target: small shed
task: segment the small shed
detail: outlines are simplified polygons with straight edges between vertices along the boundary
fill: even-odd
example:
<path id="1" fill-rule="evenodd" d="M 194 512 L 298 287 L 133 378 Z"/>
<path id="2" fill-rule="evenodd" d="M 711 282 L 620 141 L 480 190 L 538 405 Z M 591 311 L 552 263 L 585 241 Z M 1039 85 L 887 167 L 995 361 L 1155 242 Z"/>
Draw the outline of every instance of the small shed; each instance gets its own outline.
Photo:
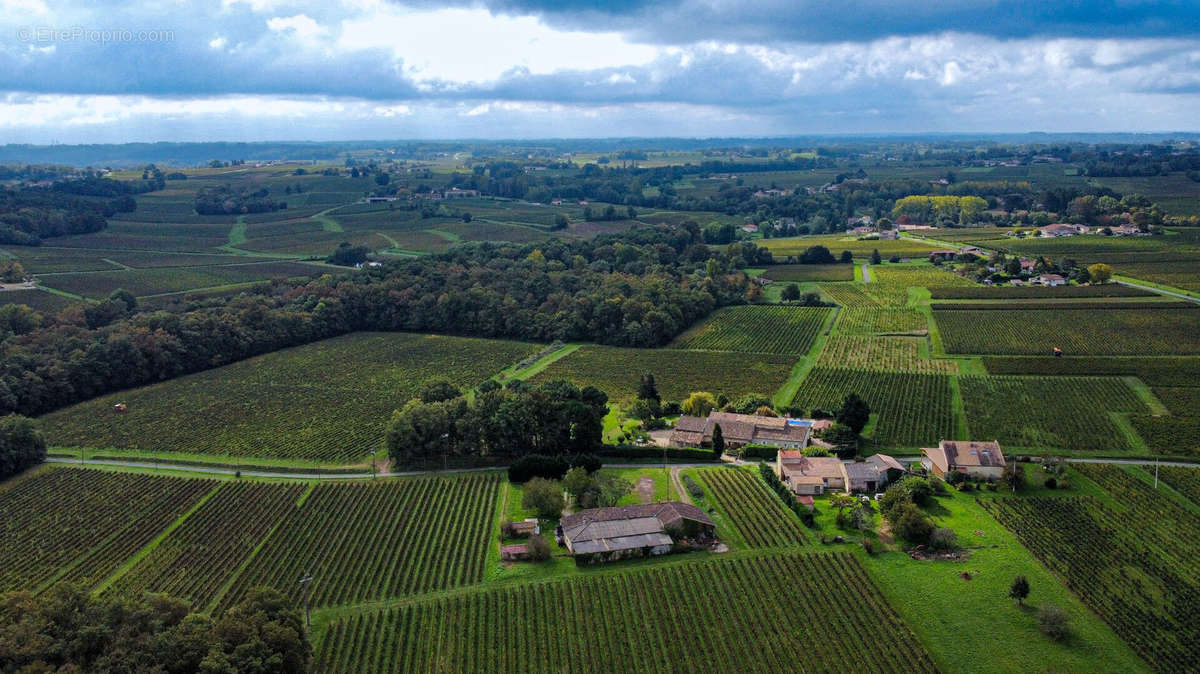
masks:
<path id="1" fill-rule="evenodd" d="M 501 547 L 501 561 L 523 561 L 529 558 L 528 546 L 523 544 L 516 544 L 514 545 L 506 545 Z"/>

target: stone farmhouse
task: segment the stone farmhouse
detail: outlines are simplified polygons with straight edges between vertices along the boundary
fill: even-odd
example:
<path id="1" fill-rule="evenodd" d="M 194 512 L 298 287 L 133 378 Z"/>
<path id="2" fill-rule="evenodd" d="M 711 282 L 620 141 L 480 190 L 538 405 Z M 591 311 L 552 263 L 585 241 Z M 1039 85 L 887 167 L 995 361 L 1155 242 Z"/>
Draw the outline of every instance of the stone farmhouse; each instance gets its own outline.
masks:
<path id="1" fill-rule="evenodd" d="M 999 479 L 1002 475 L 1006 461 L 998 442 L 952 441 L 942 440 L 937 448 L 922 449 L 923 458 L 920 463 L 931 473 L 944 479 L 948 473 L 957 471 L 973 478 L 986 480 Z"/>
<path id="2" fill-rule="evenodd" d="M 826 427 L 830 422 L 742 414 L 714 411 L 705 418 L 690 416 L 681 416 L 670 436 L 670 443 L 675 446 L 687 446 L 692 447 L 711 446 L 713 429 L 719 424 L 726 447 L 735 448 L 750 444 L 758 444 L 789 449 L 802 449 L 808 446 L 812 432 Z"/>
<path id="3" fill-rule="evenodd" d="M 559 545 L 565 546 L 580 565 L 667 554 L 673 551 L 703 546 L 712 541 L 715 534 L 715 524 L 703 511 L 695 506 L 678 501 L 630 506 L 588 509 L 563 517 L 555 533 Z"/>

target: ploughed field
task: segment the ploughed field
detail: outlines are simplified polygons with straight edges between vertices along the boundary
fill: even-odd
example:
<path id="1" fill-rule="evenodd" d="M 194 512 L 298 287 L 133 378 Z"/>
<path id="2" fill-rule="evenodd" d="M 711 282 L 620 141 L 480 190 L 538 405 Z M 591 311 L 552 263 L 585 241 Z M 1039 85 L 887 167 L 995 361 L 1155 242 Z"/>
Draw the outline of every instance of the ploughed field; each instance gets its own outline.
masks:
<path id="1" fill-rule="evenodd" d="M 430 381 L 447 380 L 460 387 L 470 388 L 537 350 L 537 346 L 521 342 L 401 333 L 357 333 L 264 355 L 204 372 L 101 397 L 45 415 L 41 420 L 50 445 L 102 447 L 215 455 L 286 458 L 331 462 L 359 461 L 373 448 L 381 447 L 389 416 Z M 118 412 L 113 405 L 126 404 L 125 412 Z"/>

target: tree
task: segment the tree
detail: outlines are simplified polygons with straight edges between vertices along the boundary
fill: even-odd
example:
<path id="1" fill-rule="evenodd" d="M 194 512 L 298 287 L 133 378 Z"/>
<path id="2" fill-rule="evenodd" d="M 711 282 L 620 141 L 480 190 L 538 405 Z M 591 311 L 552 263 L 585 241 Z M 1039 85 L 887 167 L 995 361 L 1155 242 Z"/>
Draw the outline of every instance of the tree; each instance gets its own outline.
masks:
<path id="1" fill-rule="evenodd" d="M 1030 592 L 1030 587 L 1027 578 L 1023 575 L 1017 575 L 1011 583 L 1008 594 L 1009 598 L 1017 600 L 1019 604 L 1023 605 L 1023 601 L 1027 598 Z"/>
<path id="2" fill-rule="evenodd" d="M 556 214 L 554 224 L 554 229 L 559 230 L 567 228 L 569 223 L 568 218 L 565 214 L 561 213 Z"/>
<path id="3" fill-rule="evenodd" d="M 445 380 L 437 380 L 426 384 L 421 390 L 419 396 L 423 403 L 434 403 L 454 399 L 461 395 L 460 391 L 451 383 Z"/>
<path id="4" fill-rule="evenodd" d="M 1008 461 L 1005 466 L 1002 473 L 1001 482 L 1012 491 L 1015 492 L 1023 489 L 1025 485 L 1024 472 L 1024 465 L 1015 461 Z"/>
<path id="5" fill-rule="evenodd" d="M 908 495 L 910 500 L 918 506 L 927 506 L 932 502 L 933 496 L 933 489 L 928 479 L 910 475 L 902 479 L 898 484 L 899 488 L 904 490 Z"/>
<path id="6" fill-rule="evenodd" d="M 8 415 L 0 419 L 0 479 L 5 479 L 45 460 L 46 453 L 46 444 L 43 436 L 31 419 L 17 415 Z"/>
<path id="7" fill-rule="evenodd" d="M 828 429 L 821 434 L 822 439 L 831 444 L 839 457 L 846 459 L 853 458 L 858 452 L 859 435 L 849 427 L 843 424 L 835 424 L 833 427 Z"/>
<path id="8" fill-rule="evenodd" d="M 844 399 L 843 404 L 836 417 L 837 422 L 846 426 L 853 430 L 856 435 L 861 434 L 862 430 L 869 421 L 870 413 L 869 405 L 855 393 L 851 393 Z"/>
<path id="9" fill-rule="evenodd" d="M 681 409 L 683 413 L 690 416 L 703 417 L 707 417 L 710 412 L 717 407 L 717 401 L 713 394 L 708 392 L 692 392 L 681 404 Z"/>
<path id="10" fill-rule="evenodd" d="M 562 488 L 578 503 L 586 489 L 593 485 L 593 478 L 586 468 L 582 467 L 574 467 L 567 471 L 566 475 L 562 478 Z"/>
<path id="11" fill-rule="evenodd" d="M 1066 640 L 1070 633 L 1067 613 L 1055 605 L 1045 604 L 1040 609 L 1038 615 L 1039 629 L 1052 640 L 1060 642 Z"/>
<path id="12" fill-rule="evenodd" d="M 539 562 L 547 560 L 551 557 L 552 551 L 549 542 L 540 534 L 532 534 L 526 544 L 527 552 L 528 556 L 531 561 Z"/>
<path id="13" fill-rule="evenodd" d="M 1008 276 L 1018 276 L 1021 272 L 1021 263 L 1019 258 L 1013 256 L 1007 263 L 1005 267 L 1005 271 Z"/>
<path id="14" fill-rule="evenodd" d="M 840 258 L 840 262 L 844 264 L 852 264 L 854 260 L 852 251 L 848 250 L 844 250 L 841 254 Z"/>
<path id="15" fill-rule="evenodd" d="M 893 484 L 885 491 L 883 496 L 879 503 L 881 514 L 894 524 L 899 515 L 899 508 L 905 504 L 911 504 L 912 500 L 909 492 L 898 484 Z"/>
<path id="16" fill-rule="evenodd" d="M 870 264 L 874 265 L 878 265 L 882 263 L 882 259 L 880 253 L 878 249 L 874 249 L 870 259 Z"/>
<path id="17" fill-rule="evenodd" d="M 829 450 L 823 447 L 812 445 L 802 450 L 802 456 L 807 457 L 827 457 L 831 456 Z"/>
<path id="18" fill-rule="evenodd" d="M 528 481 L 523 488 L 521 504 L 525 508 L 535 511 L 539 517 L 546 519 L 559 519 L 565 506 L 562 486 L 559 482 L 539 477 L 535 477 Z"/>
<path id="19" fill-rule="evenodd" d="M 786 302 L 792 302 L 800 299 L 801 293 L 798 285 L 794 283 L 790 283 L 784 287 L 781 293 L 781 299 Z"/>
<path id="20" fill-rule="evenodd" d="M 715 424 L 712 433 L 712 444 L 714 456 L 718 458 L 724 454 L 725 444 L 722 430 L 720 424 Z"/>
<path id="21" fill-rule="evenodd" d="M 911 502 L 899 506 L 895 514 L 894 533 L 904 539 L 913 543 L 924 543 L 928 541 L 933 529 L 933 525 L 922 510 Z"/>
<path id="22" fill-rule="evenodd" d="M 652 400 L 656 402 L 662 402 L 659 394 L 654 376 L 651 372 L 645 372 L 641 377 L 637 394 L 637 398 L 645 400 Z"/>
<path id="23" fill-rule="evenodd" d="M 1112 278 L 1113 270 L 1111 266 L 1103 263 L 1095 263 L 1087 267 L 1090 282 L 1094 284 L 1105 284 Z"/>
<path id="24" fill-rule="evenodd" d="M 931 533 L 929 539 L 929 547 L 934 550 L 945 551 L 952 551 L 958 548 L 957 534 L 953 529 L 939 527 L 934 529 Z"/>
<path id="25" fill-rule="evenodd" d="M 593 476 L 592 484 L 585 488 L 578 502 L 581 507 L 586 508 L 612 507 L 633 490 L 633 483 L 612 474 L 597 473 Z"/>
<path id="26" fill-rule="evenodd" d="M 127 312 L 132 312 L 137 310 L 138 303 L 134 295 L 129 291 L 122 288 L 114 289 L 109 295 L 107 299 L 117 302 L 122 302 L 125 306 Z"/>

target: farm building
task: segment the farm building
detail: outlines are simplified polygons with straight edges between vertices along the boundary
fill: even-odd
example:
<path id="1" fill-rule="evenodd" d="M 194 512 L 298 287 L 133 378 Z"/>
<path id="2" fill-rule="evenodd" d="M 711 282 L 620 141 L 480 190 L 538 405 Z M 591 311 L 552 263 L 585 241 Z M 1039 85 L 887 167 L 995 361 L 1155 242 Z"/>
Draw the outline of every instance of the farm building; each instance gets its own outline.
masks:
<path id="1" fill-rule="evenodd" d="M 521 521 L 507 523 L 501 526 L 501 533 L 506 536 L 511 537 L 526 537 L 540 533 L 539 523 L 537 518 L 527 518 Z"/>
<path id="2" fill-rule="evenodd" d="M 1076 235 L 1085 234 L 1090 230 L 1087 226 L 1061 223 L 1056 223 L 1039 228 L 1043 236 L 1056 237 L 1072 236 Z"/>
<path id="3" fill-rule="evenodd" d="M 881 230 L 879 233 L 879 238 L 882 240 L 899 240 L 899 232 L 896 230 Z"/>
<path id="4" fill-rule="evenodd" d="M 528 546 L 524 544 L 515 544 L 513 545 L 506 545 L 501 547 L 501 561 L 525 561 L 529 556 Z"/>
<path id="5" fill-rule="evenodd" d="M 945 261 L 953 261 L 957 256 L 959 251 L 947 249 L 936 250 L 930 251 L 928 255 L 931 261 L 937 259 Z"/>
<path id="6" fill-rule="evenodd" d="M 886 482 L 886 475 L 881 476 L 880 470 L 873 464 L 865 462 L 850 462 L 842 464 L 847 490 L 852 493 L 874 493 L 880 490 Z"/>
<path id="7" fill-rule="evenodd" d="M 666 554 L 680 546 L 708 543 L 714 538 L 715 525 L 703 511 L 692 505 L 679 502 L 665 502 L 642 505 L 589 509 L 563 517 L 555 532 L 558 543 L 565 546 L 580 564 L 604 562 Z"/>
<path id="8" fill-rule="evenodd" d="M 943 478 L 950 472 L 957 471 L 978 479 L 997 479 L 1001 477 L 1006 462 L 998 442 L 950 441 L 942 440 L 937 448 L 922 449 L 922 465 L 933 474 Z"/>
<path id="9" fill-rule="evenodd" d="M 707 418 L 681 416 L 670 436 L 671 445 L 698 447 L 711 444 L 713 430 L 719 423 L 726 447 L 739 447 L 751 443 L 791 449 L 802 449 L 808 445 L 813 424 L 811 420 L 770 417 L 722 412 L 711 412 Z"/>
<path id="10" fill-rule="evenodd" d="M 887 484 L 895 481 L 908 472 L 904 465 L 891 456 L 882 454 L 876 454 L 866 458 L 866 462 L 875 466 L 883 480 L 883 484 Z"/>
<path id="11" fill-rule="evenodd" d="M 1032 283 L 1050 287 L 1055 287 L 1065 285 L 1067 284 L 1067 279 L 1060 275 L 1056 274 L 1043 274 L 1031 279 Z"/>
<path id="12" fill-rule="evenodd" d="M 775 470 L 777 475 L 789 488 L 793 493 L 803 495 L 819 495 L 830 489 L 843 490 L 846 486 L 846 474 L 842 461 L 835 457 L 804 457 L 801 451 L 787 450 L 780 450 L 777 455 Z"/>

